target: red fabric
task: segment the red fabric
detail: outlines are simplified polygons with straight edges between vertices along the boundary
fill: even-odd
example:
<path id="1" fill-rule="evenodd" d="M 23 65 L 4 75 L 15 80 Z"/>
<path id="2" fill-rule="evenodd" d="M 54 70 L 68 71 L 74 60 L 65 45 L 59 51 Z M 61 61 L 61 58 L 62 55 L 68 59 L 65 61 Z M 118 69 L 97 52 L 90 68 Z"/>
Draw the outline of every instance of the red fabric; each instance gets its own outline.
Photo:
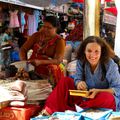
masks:
<path id="1" fill-rule="evenodd" d="M 113 7 L 109 8 L 105 8 L 106 11 L 108 11 L 114 15 L 117 16 L 117 11 L 116 7 Z M 84 0 L 73 0 L 73 2 L 84 3 Z M 105 0 L 105 2 L 110 2 L 114 0 L 112 0 Z M 101 1 L 102 0 L 100 0 L 100 1 Z"/>
<path id="2" fill-rule="evenodd" d="M 58 38 L 58 36 L 56 36 L 56 37 L 47 43 L 47 45 L 43 45 L 41 44 L 45 41 L 41 41 L 40 43 L 36 43 L 33 48 L 33 52 L 31 58 L 29 59 L 35 59 L 44 60 L 48 60 L 48 58 L 45 54 L 45 52 L 47 49 L 49 47 L 55 43 L 55 42 Z M 36 66 L 35 69 L 36 72 L 41 75 L 47 75 L 47 77 L 49 73 L 48 66 L 49 65 L 38 65 L 40 66 Z"/>
<path id="3" fill-rule="evenodd" d="M 75 104 L 79 105 L 83 108 L 109 108 L 115 110 L 116 106 L 115 108 L 115 101 L 114 97 L 110 93 L 104 92 L 99 93 L 94 99 L 89 99 L 85 101 L 82 100 L 82 97 L 76 96 L 70 96 L 69 94 L 69 90 L 71 89 L 75 89 L 74 83 L 73 79 L 67 77 L 63 77 L 65 78 L 62 78 L 54 89 L 52 93 L 50 95 L 46 101 L 44 109 L 45 108 L 51 115 L 54 112 L 60 111 L 63 112 L 66 110 L 75 110 Z"/>
<path id="4" fill-rule="evenodd" d="M 71 30 L 69 35 L 66 37 L 66 41 L 82 41 L 83 39 L 83 24 L 82 23 L 77 25 L 76 26 L 73 30 Z"/>
<path id="5" fill-rule="evenodd" d="M 35 70 L 38 75 L 42 75 L 43 77 L 47 77 L 51 75 L 52 75 L 52 76 L 54 80 L 52 81 L 56 84 L 59 80 L 60 79 L 62 78 L 60 77 L 64 75 L 62 71 L 60 69 L 59 65 L 47 64 L 49 65 L 40 65 L 35 67 Z M 59 36 L 57 36 L 50 41 L 43 47 L 43 45 L 38 45 L 40 44 L 38 43 L 36 43 L 33 48 L 33 52 L 31 58 L 29 59 L 36 59 L 43 60 L 47 60 L 49 59 L 45 54 L 46 51 L 48 47 L 49 47 L 54 44 L 57 39 L 59 39 Z M 41 41 L 41 44 L 42 44 L 43 41 Z M 40 47 L 42 46 L 42 48 Z"/>
<path id="6" fill-rule="evenodd" d="M 35 66 L 35 70 L 37 74 L 38 73 L 40 75 L 44 75 L 48 76 L 49 71 L 48 70 L 47 65 L 38 65 L 40 66 Z M 37 44 L 35 44 L 33 49 L 33 53 L 30 59 L 36 59 L 43 60 L 47 60 L 48 58 L 43 56 L 39 54 L 37 54 L 36 50 L 38 49 Z"/>
<path id="7" fill-rule="evenodd" d="M 73 2 L 84 3 L 84 0 L 72 0 Z M 108 1 L 112 1 L 110 0 L 105 0 Z M 100 0 L 100 1 L 101 1 L 102 0 Z"/>
<path id="8" fill-rule="evenodd" d="M 112 7 L 111 8 L 107 8 L 103 9 L 111 13 L 116 16 L 117 16 L 117 8 L 116 7 Z"/>
<path id="9" fill-rule="evenodd" d="M 73 2 L 77 2 L 82 3 L 85 1 L 83 0 L 73 0 Z"/>
<path id="10" fill-rule="evenodd" d="M 60 79 L 64 76 L 64 73 L 63 73 L 58 65 L 48 65 L 49 74 L 52 75 L 54 85 L 56 85 Z"/>
<path id="11" fill-rule="evenodd" d="M 115 99 L 114 99 L 113 95 L 107 92 L 102 92 L 98 93 L 94 99 L 88 99 L 87 101 L 83 102 L 81 102 L 80 106 L 83 108 L 106 108 L 113 109 L 115 112 L 116 107 L 115 103 Z"/>
<path id="12" fill-rule="evenodd" d="M 105 0 L 105 2 L 111 2 L 113 0 Z"/>

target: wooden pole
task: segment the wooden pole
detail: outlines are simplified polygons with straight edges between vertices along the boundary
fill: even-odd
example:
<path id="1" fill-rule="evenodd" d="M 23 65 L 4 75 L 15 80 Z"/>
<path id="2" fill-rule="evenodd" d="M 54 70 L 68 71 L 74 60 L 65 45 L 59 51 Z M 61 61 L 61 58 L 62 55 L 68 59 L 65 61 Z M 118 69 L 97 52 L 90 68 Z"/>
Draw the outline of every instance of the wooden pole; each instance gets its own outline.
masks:
<path id="1" fill-rule="evenodd" d="M 95 34 L 96 36 L 100 36 L 100 0 L 95 0 Z"/>
<path id="2" fill-rule="evenodd" d="M 99 36 L 100 34 L 100 0 L 85 0 L 84 3 L 84 19 L 83 17 L 84 23 L 84 30 L 83 35 L 85 39 L 87 37 L 93 35 Z"/>

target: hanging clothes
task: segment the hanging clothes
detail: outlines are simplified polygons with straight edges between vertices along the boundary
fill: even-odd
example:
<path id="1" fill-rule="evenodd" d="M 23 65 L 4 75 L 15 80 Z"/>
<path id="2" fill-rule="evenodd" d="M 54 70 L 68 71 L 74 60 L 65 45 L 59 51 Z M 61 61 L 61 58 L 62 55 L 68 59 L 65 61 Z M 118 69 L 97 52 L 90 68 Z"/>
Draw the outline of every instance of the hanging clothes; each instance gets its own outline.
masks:
<path id="1" fill-rule="evenodd" d="M 34 10 L 34 14 L 36 19 L 36 31 L 38 27 L 38 23 L 40 22 L 40 17 L 42 13 L 40 13 L 42 12 L 38 10 Z"/>
<path id="2" fill-rule="evenodd" d="M 10 22 L 9 27 L 12 28 L 20 27 L 20 24 L 18 19 L 18 15 L 16 14 L 18 14 L 18 10 L 14 10 L 16 11 L 9 11 L 10 15 Z"/>
<path id="3" fill-rule="evenodd" d="M 28 35 L 31 35 L 37 31 L 36 28 L 36 20 L 35 15 L 29 15 L 28 18 Z"/>
<path id="4" fill-rule="evenodd" d="M 28 18 L 29 14 L 26 13 L 24 17 L 25 17 L 26 24 L 25 22 L 23 34 L 25 36 L 29 35 L 28 34 Z"/>
<path id="5" fill-rule="evenodd" d="M 20 14 L 21 26 L 21 31 L 23 34 L 25 23 L 26 25 L 25 16 L 25 12 L 21 12 Z"/>

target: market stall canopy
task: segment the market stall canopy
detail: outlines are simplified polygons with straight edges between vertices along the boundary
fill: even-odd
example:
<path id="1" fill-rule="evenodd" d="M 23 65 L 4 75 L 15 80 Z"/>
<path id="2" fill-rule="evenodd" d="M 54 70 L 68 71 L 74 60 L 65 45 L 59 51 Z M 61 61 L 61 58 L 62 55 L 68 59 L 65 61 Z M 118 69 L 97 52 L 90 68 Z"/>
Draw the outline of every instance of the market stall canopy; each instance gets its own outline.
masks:
<path id="1" fill-rule="evenodd" d="M 20 0 L 20 1 L 30 4 L 37 6 L 45 7 L 52 6 L 58 6 L 69 2 L 72 0 Z"/>
<path id="2" fill-rule="evenodd" d="M 63 5 L 53 7 L 52 9 L 51 7 L 51 10 L 59 13 L 63 13 L 67 14 L 68 12 L 68 10 L 70 6 L 70 4 L 61 4 Z M 47 8 L 46 7 L 46 9 L 47 9 Z M 48 9 L 49 9 L 49 8 L 48 7 Z"/>
<path id="3" fill-rule="evenodd" d="M 0 0 L 0 2 L 7 3 L 8 3 L 21 6 L 35 9 L 44 10 L 44 8 L 40 6 L 37 6 L 31 3 L 32 4 L 29 4 L 25 2 L 23 1 L 25 0 Z"/>
<path id="4" fill-rule="evenodd" d="M 59 6 L 55 6 L 51 8 L 47 7 L 44 9 L 46 9 L 60 13 L 62 13 L 65 14 L 63 13 L 70 15 L 71 16 L 72 15 L 81 14 L 83 9 L 83 5 L 79 3 L 77 3 L 71 2 L 73 3 L 69 3 L 63 4 Z"/>
<path id="5" fill-rule="evenodd" d="M 31 7 L 35 8 L 34 7 L 38 8 L 36 7 L 46 7 L 50 6 L 51 7 L 55 6 L 59 6 L 66 3 L 73 2 L 80 3 L 84 3 L 85 0 L 0 0 L 0 1 L 4 2 L 13 3 L 24 6 L 24 5 L 30 7 L 32 6 L 30 5 L 34 5 Z M 103 0 L 106 2 L 110 2 L 114 0 L 112 0 Z"/>

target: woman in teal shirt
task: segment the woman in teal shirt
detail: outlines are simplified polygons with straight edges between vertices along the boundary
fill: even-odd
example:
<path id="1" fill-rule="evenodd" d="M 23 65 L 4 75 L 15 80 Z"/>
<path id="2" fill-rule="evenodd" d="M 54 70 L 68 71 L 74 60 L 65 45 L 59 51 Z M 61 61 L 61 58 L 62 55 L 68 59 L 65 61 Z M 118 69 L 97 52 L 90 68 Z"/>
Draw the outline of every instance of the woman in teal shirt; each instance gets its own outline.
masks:
<path id="1" fill-rule="evenodd" d="M 98 37 L 94 36 L 90 36 L 84 40 L 81 44 L 78 50 L 77 57 L 77 61 L 76 74 L 74 80 L 70 78 L 66 77 L 60 80 L 56 87 L 47 99 L 43 110 L 42 111 L 43 114 L 47 114 L 48 115 L 54 113 L 52 112 L 60 111 L 71 110 L 75 110 L 75 104 L 76 104 L 83 108 L 107 108 L 115 110 L 120 110 L 120 76 L 117 64 L 111 59 L 113 58 L 115 54 L 114 53 L 110 47 L 105 41 Z M 89 94 L 86 99 L 81 98 L 83 97 L 74 96 L 70 96 L 69 91 L 70 89 L 87 90 L 89 91 Z"/>
<path id="2" fill-rule="evenodd" d="M 5 68 L 6 67 L 10 64 L 11 60 L 10 62 L 10 49 L 11 49 L 13 45 L 12 41 L 12 37 L 9 35 L 11 31 L 9 30 L 12 30 L 8 27 L 3 27 L 3 31 L 1 35 L 0 44 L 0 46 L 1 50 L 0 48 L 1 55 L 1 59 L 2 67 L 3 71 Z"/>

